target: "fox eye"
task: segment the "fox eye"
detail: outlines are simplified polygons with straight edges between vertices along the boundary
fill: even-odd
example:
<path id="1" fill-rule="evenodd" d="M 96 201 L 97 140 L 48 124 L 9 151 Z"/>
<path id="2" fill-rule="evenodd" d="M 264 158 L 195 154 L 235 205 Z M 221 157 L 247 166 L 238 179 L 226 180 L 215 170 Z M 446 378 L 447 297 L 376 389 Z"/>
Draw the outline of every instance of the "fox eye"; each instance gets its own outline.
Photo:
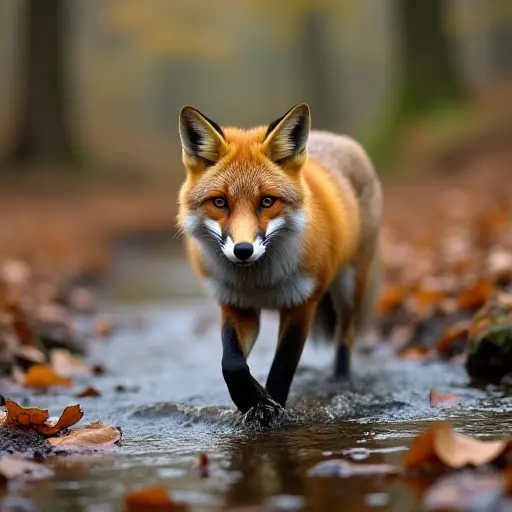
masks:
<path id="1" fill-rule="evenodd" d="M 270 208 L 275 202 L 275 198 L 268 196 L 264 196 L 266 197 L 261 198 L 260 204 L 262 208 Z"/>
<path id="2" fill-rule="evenodd" d="M 217 197 L 213 199 L 213 204 L 218 208 L 225 208 L 227 204 L 225 198 L 221 197 Z"/>

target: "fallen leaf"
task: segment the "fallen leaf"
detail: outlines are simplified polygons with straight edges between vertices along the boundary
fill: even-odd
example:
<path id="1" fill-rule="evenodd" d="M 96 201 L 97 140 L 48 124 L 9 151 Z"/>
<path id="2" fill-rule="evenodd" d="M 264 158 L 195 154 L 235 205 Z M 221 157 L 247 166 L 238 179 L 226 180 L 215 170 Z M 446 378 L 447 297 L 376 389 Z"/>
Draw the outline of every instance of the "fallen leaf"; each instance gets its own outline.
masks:
<path id="1" fill-rule="evenodd" d="M 25 314 L 17 303 L 12 303 L 7 306 L 7 310 L 11 316 L 11 324 L 14 331 L 19 341 L 23 345 L 32 345 L 34 340 L 32 330 L 28 324 Z"/>
<path id="2" fill-rule="evenodd" d="M 43 364 L 38 364 L 30 367 L 26 373 L 24 385 L 28 387 L 40 387 L 47 388 L 53 386 L 71 387 L 73 383 L 71 379 L 57 375 L 49 365 Z"/>
<path id="3" fill-rule="evenodd" d="M 70 451 L 87 448 L 103 448 L 116 444 L 121 438 L 121 431 L 117 428 L 111 425 L 106 425 L 102 422 L 94 422 L 82 428 L 71 430 L 68 434 L 57 437 L 50 437 L 48 440 L 52 446 L 61 450 Z"/>
<path id="4" fill-rule="evenodd" d="M 42 464 L 31 461 L 21 457 L 10 456 L 5 458 L 0 459 L 0 475 L 4 480 L 4 482 L 17 478 L 23 478 L 27 480 L 37 480 L 47 478 L 53 476 L 53 471 L 48 467 Z"/>
<path id="5" fill-rule="evenodd" d="M 207 477 L 209 472 L 209 459 L 207 454 L 203 452 L 201 453 L 200 453 L 196 462 L 196 466 L 202 478 L 203 477 Z"/>
<path id="6" fill-rule="evenodd" d="M 466 340 L 467 338 L 469 329 L 471 325 L 471 320 L 462 320 L 448 327 L 448 328 L 443 335 L 437 342 L 436 347 L 438 353 L 446 357 L 452 357 L 455 353 L 455 345 L 462 340 Z"/>
<path id="7" fill-rule="evenodd" d="M 388 464 L 374 464 L 356 463 L 340 459 L 331 459 L 319 463 L 312 467 L 308 472 L 309 476 L 326 477 L 343 477 L 379 475 L 386 475 L 397 474 L 401 472 L 400 468 L 396 466 Z"/>
<path id="8" fill-rule="evenodd" d="M 34 429 L 39 433 L 46 436 L 51 436 L 63 429 L 71 426 L 77 423 L 82 418 L 83 414 L 79 405 L 69 406 L 65 408 L 61 416 L 55 424 L 50 423 L 48 410 L 36 408 L 25 408 L 10 400 L 6 400 L 6 407 L 7 411 L 0 417 L 0 420 L 6 425 L 11 424 Z"/>
<path id="9" fill-rule="evenodd" d="M 470 287 L 459 294 L 457 298 L 457 302 L 460 309 L 475 310 L 481 307 L 490 297 L 493 291 L 493 283 L 487 280 L 479 280 Z"/>
<path id="10" fill-rule="evenodd" d="M 447 394 L 437 393 L 434 389 L 430 389 L 430 405 L 433 406 L 448 408 L 457 406 L 460 402 L 458 396 L 454 394 Z"/>
<path id="11" fill-rule="evenodd" d="M 409 452 L 403 458 L 403 466 L 407 469 L 419 468 L 431 465 L 442 465 L 456 469 L 471 465 L 476 466 L 484 465 L 494 461 L 504 454 L 510 445 L 510 440 L 488 441 L 482 441 L 455 432 L 450 423 L 442 422 L 428 428 L 412 441 Z"/>
<path id="12" fill-rule="evenodd" d="M 50 354 L 50 362 L 53 369 L 60 374 L 67 377 L 78 377 L 91 376 L 93 373 L 91 366 L 86 363 L 74 355 L 69 350 L 63 349 L 53 349 Z"/>
<path id="13" fill-rule="evenodd" d="M 380 314 L 385 315 L 393 312 L 400 307 L 403 303 L 407 292 L 406 288 L 397 286 L 398 287 L 389 287 L 385 289 L 380 298 L 378 307 Z"/>
<path id="14" fill-rule="evenodd" d="M 167 489 L 163 487 L 155 486 L 143 490 L 127 492 L 124 497 L 125 508 L 127 512 L 185 512 L 188 508 L 185 503 L 177 503 L 173 501 L 170 494 Z"/>
<path id="15" fill-rule="evenodd" d="M 419 346 L 415 347 L 407 347 L 400 351 L 398 355 L 401 359 L 414 360 L 424 360 L 430 352 L 428 348 L 423 346 Z"/>
<path id="16" fill-rule="evenodd" d="M 97 397 L 101 396 L 101 393 L 96 389 L 92 387 L 88 387 L 76 395 L 77 398 L 90 397 Z"/>
<path id="17" fill-rule="evenodd" d="M 114 325 L 112 321 L 107 317 L 100 317 L 95 320 L 94 326 L 94 331 L 96 335 L 103 337 L 107 337 L 111 335 L 114 331 Z"/>

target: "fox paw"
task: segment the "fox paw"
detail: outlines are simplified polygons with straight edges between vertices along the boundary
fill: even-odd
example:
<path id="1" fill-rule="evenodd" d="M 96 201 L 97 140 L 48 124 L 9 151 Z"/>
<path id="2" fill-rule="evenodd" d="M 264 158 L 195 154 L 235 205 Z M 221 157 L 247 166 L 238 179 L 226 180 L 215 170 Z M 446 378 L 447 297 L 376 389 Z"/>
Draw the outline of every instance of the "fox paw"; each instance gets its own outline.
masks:
<path id="1" fill-rule="evenodd" d="M 246 425 L 265 427 L 269 427 L 278 425 L 283 420 L 287 417 L 287 412 L 283 407 L 269 397 L 266 397 L 260 401 L 243 415 L 243 423 Z"/>

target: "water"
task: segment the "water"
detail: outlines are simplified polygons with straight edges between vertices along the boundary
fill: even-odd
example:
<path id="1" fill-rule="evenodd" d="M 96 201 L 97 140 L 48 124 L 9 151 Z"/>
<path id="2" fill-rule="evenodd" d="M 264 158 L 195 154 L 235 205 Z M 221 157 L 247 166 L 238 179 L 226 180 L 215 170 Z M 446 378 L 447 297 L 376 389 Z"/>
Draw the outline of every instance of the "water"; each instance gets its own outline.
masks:
<path id="1" fill-rule="evenodd" d="M 169 488 L 176 499 L 187 501 L 193 511 L 213 511 L 248 505 L 262 505 L 279 510 L 418 511 L 418 486 L 383 477 L 313 478 L 306 473 L 316 463 L 329 458 L 344 457 L 378 463 L 399 463 L 411 439 L 435 420 L 451 419 L 462 433 L 495 437 L 510 433 L 512 401 L 500 388 L 471 389 L 463 367 L 400 361 L 382 350 L 370 356 L 358 355 L 354 365 L 354 378 L 350 384 L 339 385 L 330 381 L 332 351 L 327 347 L 306 346 L 289 398 L 290 421 L 280 429 L 262 432 L 240 427 L 220 372 L 220 328 L 215 305 L 204 297 L 199 286 L 180 253 L 166 245 L 148 244 L 146 249 L 124 243 L 112 269 L 105 297 L 105 306 L 115 317 L 119 326 L 111 339 L 92 342 L 90 360 L 104 363 L 109 373 L 90 382 L 103 393 L 101 397 L 79 399 L 85 414 L 82 424 L 100 420 L 120 426 L 123 431 L 122 445 L 111 453 L 52 460 L 57 473 L 52 480 L 22 486 L 12 492 L 34 500 L 38 510 L 109 512 L 122 509 L 123 492 L 161 483 Z M 277 329 L 277 316 L 266 313 L 258 342 L 248 362 L 255 378 L 264 382 L 272 359 Z M 78 402 L 73 395 L 86 384 L 78 382 L 76 388 L 34 398 L 32 402 L 56 415 L 66 405 Z M 462 406 L 452 409 L 432 409 L 429 404 L 429 389 L 458 394 Z M 200 452 L 209 454 L 209 477 L 203 479 L 194 466 Z M 115 391 L 119 384 L 127 388 L 123 394 Z"/>

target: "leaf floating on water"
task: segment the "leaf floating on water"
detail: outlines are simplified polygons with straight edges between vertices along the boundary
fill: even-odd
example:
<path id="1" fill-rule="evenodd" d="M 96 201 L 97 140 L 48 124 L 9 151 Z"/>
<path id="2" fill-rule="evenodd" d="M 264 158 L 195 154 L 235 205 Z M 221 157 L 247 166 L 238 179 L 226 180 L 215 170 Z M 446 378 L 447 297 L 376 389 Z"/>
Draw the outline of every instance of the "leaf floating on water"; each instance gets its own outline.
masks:
<path id="1" fill-rule="evenodd" d="M 23 478 L 27 480 L 37 480 L 47 478 L 53 476 L 53 472 L 49 467 L 26 459 L 22 457 L 17 457 L 12 456 L 0 459 L 0 477 L 4 482 L 17 478 Z"/>
<path id="2" fill-rule="evenodd" d="M 101 396 L 101 394 L 96 388 L 92 387 L 88 387 L 76 395 L 77 398 L 90 397 L 97 397 Z"/>
<path id="3" fill-rule="evenodd" d="M 66 377 L 63 377 L 55 373 L 53 369 L 48 365 L 44 364 L 38 364 L 30 367 L 27 372 L 25 378 L 24 385 L 28 387 L 38 387 L 47 388 L 53 386 L 69 387 L 73 384 L 72 380 Z"/>
<path id="4" fill-rule="evenodd" d="M 375 464 L 355 463 L 341 459 L 332 459 L 326 461 L 320 462 L 308 471 L 309 476 L 326 477 L 343 477 L 345 478 L 355 476 L 390 475 L 398 474 L 402 471 L 399 467 L 388 464 Z"/>
<path id="5" fill-rule="evenodd" d="M 450 407 L 454 407 L 460 404 L 458 396 L 454 394 L 448 394 L 438 393 L 434 389 L 430 389 L 430 405 L 433 406 L 449 408 Z"/>
<path id="6" fill-rule="evenodd" d="M 184 512 L 188 510 L 187 504 L 174 502 L 168 490 L 163 487 L 155 486 L 143 490 L 127 492 L 124 497 L 125 507 L 126 512 Z"/>
<path id="7" fill-rule="evenodd" d="M 106 425 L 102 422 L 95 422 L 84 427 L 72 430 L 66 435 L 47 439 L 53 447 L 62 450 L 71 451 L 85 449 L 103 448 L 114 445 L 121 439 L 121 431 L 117 428 L 111 425 Z"/>
<path id="8" fill-rule="evenodd" d="M 65 408 L 61 416 L 55 424 L 48 423 L 49 414 L 47 410 L 36 408 L 25 408 L 10 400 L 6 400 L 6 404 L 7 412 L 0 418 L 5 425 L 14 425 L 34 429 L 39 433 L 46 436 L 50 436 L 54 435 L 61 430 L 69 427 L 77 423 L 82 418 L 83 414 L 79 405 L 70 406 Z"/>
<path id="9" fill-rule="evenodd" d="M 511 445 L 510 440 L 488 441 L 483 441 L 455 432 L 450 423 L 444 422 L 431 426 L 413 440 L 409 451 L 403 459 L 403 465 L 406 469 L 423 468 L 435 465 L 458 469 L 467 466 L 481 466 L 495 461 L 500 458 Z"/>

